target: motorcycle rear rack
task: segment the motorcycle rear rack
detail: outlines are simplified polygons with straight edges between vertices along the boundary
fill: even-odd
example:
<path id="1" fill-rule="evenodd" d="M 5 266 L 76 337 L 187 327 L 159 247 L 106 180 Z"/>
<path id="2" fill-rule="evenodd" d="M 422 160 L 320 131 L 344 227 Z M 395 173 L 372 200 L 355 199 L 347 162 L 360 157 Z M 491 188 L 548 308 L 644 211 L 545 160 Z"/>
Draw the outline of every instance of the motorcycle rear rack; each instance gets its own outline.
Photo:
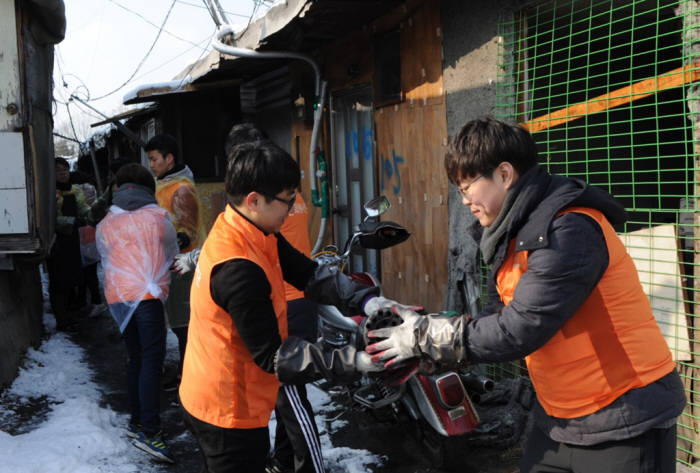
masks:
<path id="1" fill-rule="evenodd" d="M 353 398 L 357 403 L 371 409 L 377 409 L 393 403 L 400 399 L 403 395 L 405 391 L 405 385 L 401 385 L 398 387 L 384 387 L 383 391 L 387 391 L 387 393 L 382 392 L 381 399 L 373 400 L 373 398 L 377 397 L 376 387 L 373 383 L 360 388 L 354 393 Z"/>

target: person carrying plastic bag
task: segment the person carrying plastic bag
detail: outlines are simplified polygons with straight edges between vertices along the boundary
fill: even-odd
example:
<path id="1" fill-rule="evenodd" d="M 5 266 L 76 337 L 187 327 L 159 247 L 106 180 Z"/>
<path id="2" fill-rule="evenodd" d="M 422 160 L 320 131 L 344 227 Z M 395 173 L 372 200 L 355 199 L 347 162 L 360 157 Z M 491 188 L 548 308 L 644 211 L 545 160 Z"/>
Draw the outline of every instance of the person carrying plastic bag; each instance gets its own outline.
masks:
<path id="1" fill-rule="evenodd" d="M 120 168 L 116 175 L 116 189 L 108 215 L 97 225 L 96 240 L 105 273 L 105 297 L 111 313 L 120 329 L 128 351 L 127 379 L 131 412 L 131 420 L 128 433 L 134 445 L 162 461 L 173 462 L 161 435 L 159 411 L 160 380 L 166 346 L 166 333 L 163 302 L 167 297 L 170 283 L 170 267 L 179 251 L 176 233 L 167 211 L 157 205 L 155 197 L 155 182 L 148 170 L 139 164 L 131 163 Z"/>

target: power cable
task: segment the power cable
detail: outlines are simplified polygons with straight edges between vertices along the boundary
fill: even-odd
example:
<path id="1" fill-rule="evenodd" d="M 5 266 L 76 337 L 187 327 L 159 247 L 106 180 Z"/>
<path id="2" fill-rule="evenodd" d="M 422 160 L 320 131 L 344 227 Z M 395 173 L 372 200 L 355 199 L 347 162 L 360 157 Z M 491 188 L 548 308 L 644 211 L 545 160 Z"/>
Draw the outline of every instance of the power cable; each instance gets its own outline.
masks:
<path id="1" fill-rule="evenodd" d="M 197 45 L 190 47 L 177 55 L 155 67 L 135 77 L 134 79 L 138 79 L 143 77 L 161 68 L 179 58 L 190 51 L 196 47 L 202 47 L 203 44 L 209 42 L 213 34 L 213 33 L 207 36 L 200 41 Z M 203 47 L 203 51 L 206 52 L 211 51 L 208 49 Z"/>
<path id="2" fill-rule="evenodd" d="M 187 71 L 183 76 L 183 77 L 179 83 L 177 88 L 179 89 L 187 78 L 195 66 L 198 62 L 203 56 L 206 51 L 206 50 L 201 53 L 200 54 L 198 58 L 194 61 L 192 63 Z M 216 33 L 214 31 L 212 34 Z"/>
<path id="3" fill-rule="evenodd" d="M 194 45 L 196 44 L 189 40 L 176 35 L 166 30 L 162 29 L 162 26 L 159 27 L 158 25 L 152 22 L 141 14 L 119 3 L 115 0 L 108 0 L 112 3 L 130 13 L 137 16 L 150 25 L 161 30 L 166 34 L 175 38 L 181 41 L 186 42 L 190 44 Z"/>
<path id="4" fill-rule="evenodd" d="M 208 7 L 193 3 L 182 0 L 176 0 L 181 4 L 185 5 L 202 9 L 208 9 Z M 238 13 L 234 13 L 227 10 L 223 10 L 226 14 L 243 18 L 248 18 L 248 15 Z"/>
<path id="5" fill-rule="evenodd" d="M 66 107 L 69 118 L 70 123 L 73 134 L 77 142 L 78 141 L 79 141 L 75 128 L 71 112 L 70 111 L 70 107 L 69 103 L 66 103 Z"/>
<path id="6" fill-rule="evenodd" d="M 119 91 L 125 86 L 133 79 L 140 69 L 153 50 L 158 40 L 169 17 L 176 3 L 176 0 L 173 0 L 167 13 L 151 46 L 139 63 L 135 70 L 125 82 L 115 89 L 108 93 L 89 100 L 93 101 L 105 98 Z M 113 2 L 115 0 L 109 0 Z"/>

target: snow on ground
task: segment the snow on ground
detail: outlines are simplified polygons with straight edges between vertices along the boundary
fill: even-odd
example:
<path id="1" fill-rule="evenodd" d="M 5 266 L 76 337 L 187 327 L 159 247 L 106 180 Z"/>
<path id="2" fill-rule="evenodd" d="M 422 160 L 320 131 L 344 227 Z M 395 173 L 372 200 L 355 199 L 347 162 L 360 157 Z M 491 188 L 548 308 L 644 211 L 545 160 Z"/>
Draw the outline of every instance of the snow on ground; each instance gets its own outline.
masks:
<path id="1" fill-rule="evenodd" d="M 162 471 L 157 465 L 149 461 L 149 457 L 126 441 L 124 429 L 128 422 L 128 416 L 100 406 L 100 387 L 92 381 L 92 372 L 84 358 L 84 351 L 61 333 L 55 333 L 53 316 L 45 315 L 44 322 L 48 332 L 54 333 L 36 350 L 30 348 L 17 378 L 0 399 L 0 418 L 17 415 L 16 408 L 45 399 L 47 407 L 45 417 L 36 425 L 30 425 L 15 436 L 0 430 L 0 473 L 121 473 Z M 368 466 L 384 463 L 381 458 L 366 451 L 333 446 L 326 424 L 326 416 L 338 408 L 326 393 L 309 384 L 309 398 L 317 413 L 316 420 L 319 429 L 326 466 L 333 472 L 359 473 L 369 471 Z M 168 335 L 168 357 L 176 357 L 177 343 L 175 336 Z M 342 421 L 329 422 L 332 432 L 344 425 Z M 275 421 L 270 422 L 270 431 L 274 435 Z"/>

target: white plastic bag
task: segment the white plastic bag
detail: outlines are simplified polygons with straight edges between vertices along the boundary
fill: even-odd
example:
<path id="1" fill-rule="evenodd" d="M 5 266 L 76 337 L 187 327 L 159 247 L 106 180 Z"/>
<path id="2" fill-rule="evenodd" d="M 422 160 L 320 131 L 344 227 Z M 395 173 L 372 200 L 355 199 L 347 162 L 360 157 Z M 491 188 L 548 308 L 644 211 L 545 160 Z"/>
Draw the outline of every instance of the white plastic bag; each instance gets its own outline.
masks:
<path id="1" fill-rule="evenodd" d="M 112 206 L 109 213 L 97 226 L 96 241 L 105 271 L 104 285 L 106 299 L 112 315 L 118 324 L 120 331 L 124 331 L 138 304 L 143 300 L 155 298 L 165 300 L 167 296 L 170 280 L 169 270 L 175 256 L 179 252 L 175 230 L 166 211 L 153 203 L 132 211 L 126 211 L 116 206 Z"/>

